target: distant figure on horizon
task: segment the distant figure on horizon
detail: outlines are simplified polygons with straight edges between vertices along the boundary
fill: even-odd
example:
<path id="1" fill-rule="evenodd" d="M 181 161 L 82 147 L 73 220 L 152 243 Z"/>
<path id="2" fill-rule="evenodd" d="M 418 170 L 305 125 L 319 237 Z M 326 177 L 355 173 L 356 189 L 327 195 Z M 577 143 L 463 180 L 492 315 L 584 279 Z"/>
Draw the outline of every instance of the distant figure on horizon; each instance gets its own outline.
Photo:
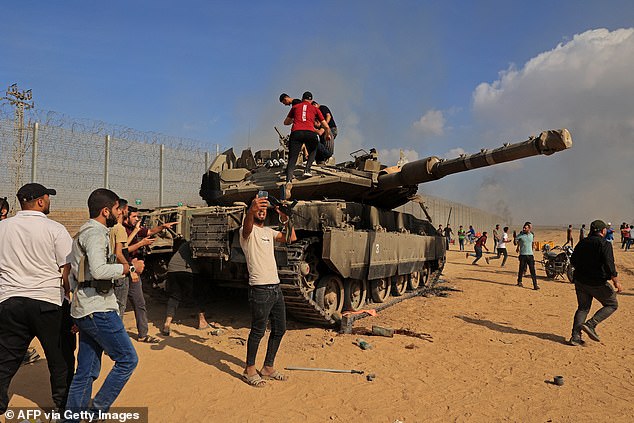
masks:
<path id="1" fill-rule="evenodd" d="M 467 235 L 468 239 L 471 244 L 474 242 L 476 234 L 475 230 L 472 225 L 469 225 L 469 230 L 468 228 Z"/>
<path id="2" fill-rule="evenodd" d="M 476 241 L 474 246 L 475 254 L 466 253 L 466 258 L 469 258 L 471 256 L 475 257 L 475 260 L 470 264 L 476 265 L 479 260 L 483 255 L 482 248 L 486 249 L 488 253 L 489 251 L 487 246 L 486 248 L 487 234 L 486 230 Z"/>
<path id="3" fill-rule="evenodd" d="M 580 241 L 586 237 L 585 231 L 586 233 L 586 226 L 587 225 L 583 224 L 582 225 L 579 232 L 579 241 L 577 242 L 582 242 Z"/>
<path id="4" fill-rule="evenodd" d="M 464 226 L 460 225 L 457 233 L 459 242 L 459 249 L 460 251 L 464 251 L 465 242 L 466 236 L 466 232 L 463 227 Z"/>
<path id="5" fill-rule="evenodd" d="M 503 227 L 503 233 L 501 238 L 497 244 L 497 256 L 489 258 L 489 257 L 485 258 L 488 265 L 491 260 L 497 260 L 503 255 L 504 257 L 500 267 L 504 267 L 508 257 L 508 253 L 506 247 L 506 243 L 509 242 L 508 227 Z"/>
<path id="6" fill-rule="evenodd" d="M 567 231 L 566 238 L 566 242 L 562 245 L 565 246 L 569 243 L 571 247 L 574 247 L 573 242 L 573 230 L 572 225 L 569 225 Z"/>
<path id="7" fill-rule="evenodd" d="M 531 231 L 532 226 L 531 222 L 525 222 L 522 232 L 517 236 L 514 242 L 519 247 L 519 267 L 517 281 L 517 286 L 523 287 L 522 278 L 528 265 L 533 283 L 533 289 L 538 290 L 540 289 L 537 282 L 534 257 L 532 247 L 534 239 L 534 235 Z"/>
<path id="8" fill-rule="evenodd" d="M 453 232 L 449 224 L 447 224 L 447 225 L 444 229 L 444 234 L 446 241 L 446 250 L 450 250 L 450 246 L 451 236 Z"/>

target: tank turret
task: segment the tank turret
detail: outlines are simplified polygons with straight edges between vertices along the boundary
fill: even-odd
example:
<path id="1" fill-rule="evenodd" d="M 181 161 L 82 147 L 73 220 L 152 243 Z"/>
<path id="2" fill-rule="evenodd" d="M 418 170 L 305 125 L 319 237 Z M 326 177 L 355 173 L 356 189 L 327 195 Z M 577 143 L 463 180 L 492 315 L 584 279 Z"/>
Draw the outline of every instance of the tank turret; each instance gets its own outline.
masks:
<path id="1" fill-rule="evenodd" d="M 360 150 L 352 154 L 354 160 L 334 165 L 313 165 L 311 177 L 303 177 L 300 165 L 293 183 L 292 198 L 299 200 L 339 199 L 357 202 L 387 209 L 391 209 L 407 203 L 418 190 L 418 184 L 429 182 L 448 175 L 538 155 L 548 155 L 570 148 L 573 143 L 568 129 L 543 131 L 538 137 L 532 137 L 525 141 L 501 146 L 491 150 L 484 149 L 475 154 L 463 155 L 454 159 L 444 160 L 434 156 L 397 166 L 387 167 L 381 164 L 375 150 L 368 152 Z M 217 157 L 204 177 L 200 192 L 203 199 L 210 205 L 230 205 L 236 202 L 249 202 L 259 190 L 278 194 L 284 182 L 285 149 L 263 150 L 253 155 L 250 150 L 243 151 L 239 159 L 230 149 Z"/>

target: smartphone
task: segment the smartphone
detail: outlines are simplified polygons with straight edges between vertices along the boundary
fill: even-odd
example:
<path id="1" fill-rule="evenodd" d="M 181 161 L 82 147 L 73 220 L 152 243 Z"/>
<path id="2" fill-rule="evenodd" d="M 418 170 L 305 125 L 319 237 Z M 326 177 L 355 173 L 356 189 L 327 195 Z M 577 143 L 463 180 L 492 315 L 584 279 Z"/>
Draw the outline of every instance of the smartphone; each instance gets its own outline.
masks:
<path id="1" fill-rule="evenodd" d="M 259 191 L 257 195 L 258 198 L 268 198 L 268 192 L 266 191 Z"/>

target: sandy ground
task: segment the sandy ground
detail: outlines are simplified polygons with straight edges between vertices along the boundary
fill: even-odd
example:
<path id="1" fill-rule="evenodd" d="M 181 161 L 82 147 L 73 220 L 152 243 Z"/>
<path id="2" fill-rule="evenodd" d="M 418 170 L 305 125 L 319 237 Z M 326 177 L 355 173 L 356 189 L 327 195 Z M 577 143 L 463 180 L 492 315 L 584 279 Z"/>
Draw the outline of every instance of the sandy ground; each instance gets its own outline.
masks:
<path id="1" fill-rule="evenodd" d="M 220 337 L 194 329 L 194 309 L 179 309 L 181 320 L 172 328 L 172 336 L 156 346 L 134 343 L 140 357 L 140 364 L 114 406 L 149 406 L 150 422 L 353 422 L 506 421 L 517 422 L 630 422 L 634 417 L 634 344 L 631 337 L 634 332 L 634 253 L 615 249 L 616 259 L 624 287 L 619 310 L 598 329 L 603 342 L 588 341 L 585 347 L 566 346 L 576 305 L 573 284 L 545 280 L 543 268 L 537 266 L 541 291 L 516 287 L 517 258 L 511 256 L 505 268 L 499 268 L 500 261 L 472 266 L 461 252 L 449 251 L 442 286 L 457 289 L 445 297 L 418 297 L 399 304 L 374 317 L 358 321 L 354 327 L 389 326 L 430 334 L 432 341 L 397 335 L 393 338 L 365 337 L 374 347 L 364 351 L 352 343 L 360 335 L 344 335 L 291 322 L 278 356 L 277 365 L 357 369 L 377 374 L 373 382 L 360 375 L 292 371 L 288 382 L 271 382 L 263 389 L 252 388 L 240 380 L 246 348 L 239 340 L 248 336 L 248 307 L 242 295 L 209 304 L 209 319 L 227 329 Z M 52 406 L 46 364 L 43 360 L 20 369 L 12 384 L 10 406 Z M 164 304 L 150 300 L 151 334 L 158 334 L 164 311 Z M 565 231 L 536 230 L 536 239 L 563 242 Z M 127 311 L 124 324 L 135 335 L 133 312 Z M 547 382 L 557 375 L 564 375 L 566 385 L 559 387 Z M 98 386 L 112 363 L 106 358 Z M 263 361 L 263 344 L 258 359 Z"/>

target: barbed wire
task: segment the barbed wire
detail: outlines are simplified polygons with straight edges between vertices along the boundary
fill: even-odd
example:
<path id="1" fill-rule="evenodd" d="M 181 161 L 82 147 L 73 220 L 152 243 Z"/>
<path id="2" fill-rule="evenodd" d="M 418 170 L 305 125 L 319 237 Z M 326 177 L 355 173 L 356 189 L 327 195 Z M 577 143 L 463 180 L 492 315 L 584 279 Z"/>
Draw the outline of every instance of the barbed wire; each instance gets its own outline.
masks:
<path id="1" fill-rule="evenodd" d="M 204 204 L 198 194 L 202 174 L 206 171 L 205 167 L 214 155 L 203 147 L 205 143 L 198 140 L 171 136 L 155 132 L 144 132 L 123 126 L 87 119 L 74 119 L 61 113 L 39 110 L 24 111 L 23 145 L 27 146 L 19 162 L 15 160 L 16 130 L 15 109 L 3 102 L 0 106 L 0 195 L 15 198 L 15 184 L 18 177 L 20 181 L 29 182 L 35 173 L 36 181 L 56 189 L 58 193 L 54 205 L 60 209 L 85 208 L 86 200 L 91 191 L 104 185 L 107 179 L 108 187 L 130 201 L 139 200 L 143 207 L 155 207 L 161 205 L 174 205 L 179 203 L 195 205 Z M 106 179 L 106 136 L 109 136 L 109 147 L 108 175 Z M 38 125 L 36 141 L 37 149 L 33 150 L 34 128 L 36 121 Z M 37 172 L 32 173 L 34 152 Z M 161 168 L 161 146 L 163 146 L 163 167 Z M 225 149 L 214 145 L 213 152 Z M 160 190 L 161 175 L 163 179 L 163 191 Z"/>

